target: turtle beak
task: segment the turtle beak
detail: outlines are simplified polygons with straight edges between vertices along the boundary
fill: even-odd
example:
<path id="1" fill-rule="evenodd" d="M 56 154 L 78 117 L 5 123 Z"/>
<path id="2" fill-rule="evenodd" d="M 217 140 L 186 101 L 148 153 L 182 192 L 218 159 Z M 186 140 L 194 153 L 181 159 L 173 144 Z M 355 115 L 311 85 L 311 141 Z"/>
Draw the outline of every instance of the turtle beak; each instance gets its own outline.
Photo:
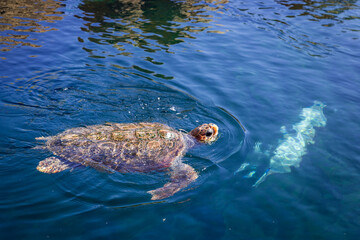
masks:
<path id="1" fill-rule="evenodd" d="M 213 130 L 213 135 L 209 140 L 210 144 L 212 142 L 215 142 L 217 140 L 219 128 L 218 127 L 216 124 L 211 123 L 209 124 L 210 126 Z"/>
<path id="2" fill-rule="evenodd" d="M 216 124 L 212 124 L 212 122 L 210 125 L 212 128 L 214 132 L 214 137 L 216 138 L 217 137 L 219 128 L 218 127 Z"/>

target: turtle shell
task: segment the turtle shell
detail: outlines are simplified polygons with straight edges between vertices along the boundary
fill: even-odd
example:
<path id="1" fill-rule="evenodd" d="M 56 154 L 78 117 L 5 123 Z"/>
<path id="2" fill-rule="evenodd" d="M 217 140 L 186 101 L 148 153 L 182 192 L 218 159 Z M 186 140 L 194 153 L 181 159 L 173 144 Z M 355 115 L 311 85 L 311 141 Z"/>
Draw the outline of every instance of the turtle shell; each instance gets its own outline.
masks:
<path id="1" fill-rule="evenodd" d="M 166 125 L 158 123 L 132 123 L 126 124 L 112 123 L 108 123 L 103 125 L 95 125 L 70 129 L 50 138 L 47 142 L 47 148 L 60 158 L 72 162 L 102 170 L 113 170 L 121 172 L 148 172 L 169 167 L 174 160 L 184 154 L 186 147 L 185 139 L 182 133 Z"/>

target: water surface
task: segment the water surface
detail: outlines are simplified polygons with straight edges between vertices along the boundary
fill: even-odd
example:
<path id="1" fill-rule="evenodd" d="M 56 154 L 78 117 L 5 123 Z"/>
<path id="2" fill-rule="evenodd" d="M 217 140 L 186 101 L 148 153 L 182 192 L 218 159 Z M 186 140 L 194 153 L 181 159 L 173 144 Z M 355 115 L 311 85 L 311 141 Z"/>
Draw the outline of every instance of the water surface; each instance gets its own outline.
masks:
<path id="1" fill-rule="evenodd" d="M 14 0 L 0 2 L 0 155 L 1 199 L 0 232 L 3 239 L 99 239 L 142 239 L 146 238 L 169 239 L 325 239 L 357 239 L 360 234 L 360 191 L 357 185 L 360 179 L 360 149 L 358 145 L 360 106 L 359 34 L 360 30 L 360 3 L 355 0 L 290 1 L 176 0 L 45 0 Z M 33 149 L 37 144 L 35 137 L 53 135 L 70 128 L 108 122 L 138 122 L 142 121 L 159 122 L 187 131 L 205 122 L 213 122 L 219 125 L 221 136 L 215 144 L 191 149 L 182 159 L 195 168 L 201 177 L 188 188 L 163 201 L 154 202 L 146 192 L 164 184 L 168 179 L 166 172 L 150 174 L 108 174 L 85 168 L 49 175 L 35 171 L 38 162 L 50 156 L 50 152 Z M 271 175 L 257 188 L 251 187 L 269 167 L 271 157 L 283 140 L 283 125 L 288 129 L 301 120 L 299 116 L 303 109 L 313 106 L 315 100 L 325 104 L 326 126 L 317 129 L 313 144 L 307 145 L 298 167 L 292 167 L 289 173 Z M 250 163 L 245 170 L 234 174 L 243 163 Z"/>

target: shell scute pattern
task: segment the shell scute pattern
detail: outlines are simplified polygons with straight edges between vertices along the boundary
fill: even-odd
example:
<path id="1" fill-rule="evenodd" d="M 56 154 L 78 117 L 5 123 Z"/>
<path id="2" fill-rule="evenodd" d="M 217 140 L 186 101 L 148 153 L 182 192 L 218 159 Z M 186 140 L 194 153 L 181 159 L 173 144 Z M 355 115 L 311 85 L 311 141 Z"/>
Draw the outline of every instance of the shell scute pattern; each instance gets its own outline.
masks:
<path id="1" fill-rule="evenodd" d="M 115 131 L 111 133 L 111 139 L 117 141 L 124 141 L 134 138 L 132 135 L 132 131 L 122 130 L 123 131 L 119 130 L 120 131 Z"/>
<path id="2" fill-rule="evenodd" d="M 96 133 L 91 133 L 88 135 L 87 136 L 88 139 L 96 141 L 97 140 L 107 140 L 107 135 L 102 132 L 94 132 Z"/>
<path id="3" fill-rule="evenodd" d="M 170 168 L 171 180 L 162 187 L 149 191 L 152 196 L 152 200 L 162 199 L 171 196 L 180 190 L 186 187 L 198 177 L 196 171 L 189 165 L 180 161 L 186 149 L 193 147 L 197 142 L 202 143 L 210 143 L 216 140 L 218 133 L 218 127 L 214 124 L 210 123 L 201 125 L 187 134 L 176 130 L 166 125 L 158 123 L 108 123 L 101 125 L 95 125 L 70 129 L 51 137 L 39 137 L 38 140 L 46 140 L 46 148 L 53 152 L 54 156 L 39 162 L 37 170 L 47 173 L 56 173 L 78 165 L 89 166 L 98 170 L 108 172 L 139 172 L 162 171 Z"/>
<path id="4" fill-rule="evenodd" d="M 156 129 L 148 129 L 144 128 L 146 129 L 139 129 L 135 130 L 135 134 L 136 138 L 140 139 L 141 140 L 147 140 L 156 138 L 158 136 L 157 131 Z"/>
<path id="5" fill-rule="evenodd" d="M 172 161 L 183 154 L 186 147 L 184 141 L 182 134 L 165 125 L 157 123 L 134 123 L 128 124 L 108 123 L 105 125 L 96 125 L 71 129 L 65 131 L 53 137 L 47 143 L 49 149 L 56 155 L 62 158 L 87 166 L 95 166 L 99 164 L 105 165 L 117 171 L 123 172 L 134 171 L 147 172 L 162 168 L 169 167 Z"/>

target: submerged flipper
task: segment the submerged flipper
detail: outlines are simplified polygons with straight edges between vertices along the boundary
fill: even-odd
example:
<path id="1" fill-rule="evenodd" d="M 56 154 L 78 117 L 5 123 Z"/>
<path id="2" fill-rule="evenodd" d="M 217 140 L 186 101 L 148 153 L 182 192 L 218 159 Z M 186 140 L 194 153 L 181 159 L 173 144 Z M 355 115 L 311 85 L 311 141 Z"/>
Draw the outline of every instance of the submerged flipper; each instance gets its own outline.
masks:
<path id="1" fill-rule="evenodd" d="M 36 169 L 41 172 L 48 173 L 57 173 L 67 169 L 71 167 L 69 164 L 55 157 L 49 157 L 42 161 L 40 161 Z"/>
<path id="2" fill-rule="evenodd" d="M 198 177 L 198 175 L 196 172 L 190 165 L 179 162 L 172 164 L 171 180 L 170 182 L 166 184 L 162 187 L 154 190 L 148 191 L 152 196 L 151 200 L 156 200 L 163 199 L 169 197 L 173 195 L 180 190 L 188 186 L 191 182 L 195 181 Z"/>

